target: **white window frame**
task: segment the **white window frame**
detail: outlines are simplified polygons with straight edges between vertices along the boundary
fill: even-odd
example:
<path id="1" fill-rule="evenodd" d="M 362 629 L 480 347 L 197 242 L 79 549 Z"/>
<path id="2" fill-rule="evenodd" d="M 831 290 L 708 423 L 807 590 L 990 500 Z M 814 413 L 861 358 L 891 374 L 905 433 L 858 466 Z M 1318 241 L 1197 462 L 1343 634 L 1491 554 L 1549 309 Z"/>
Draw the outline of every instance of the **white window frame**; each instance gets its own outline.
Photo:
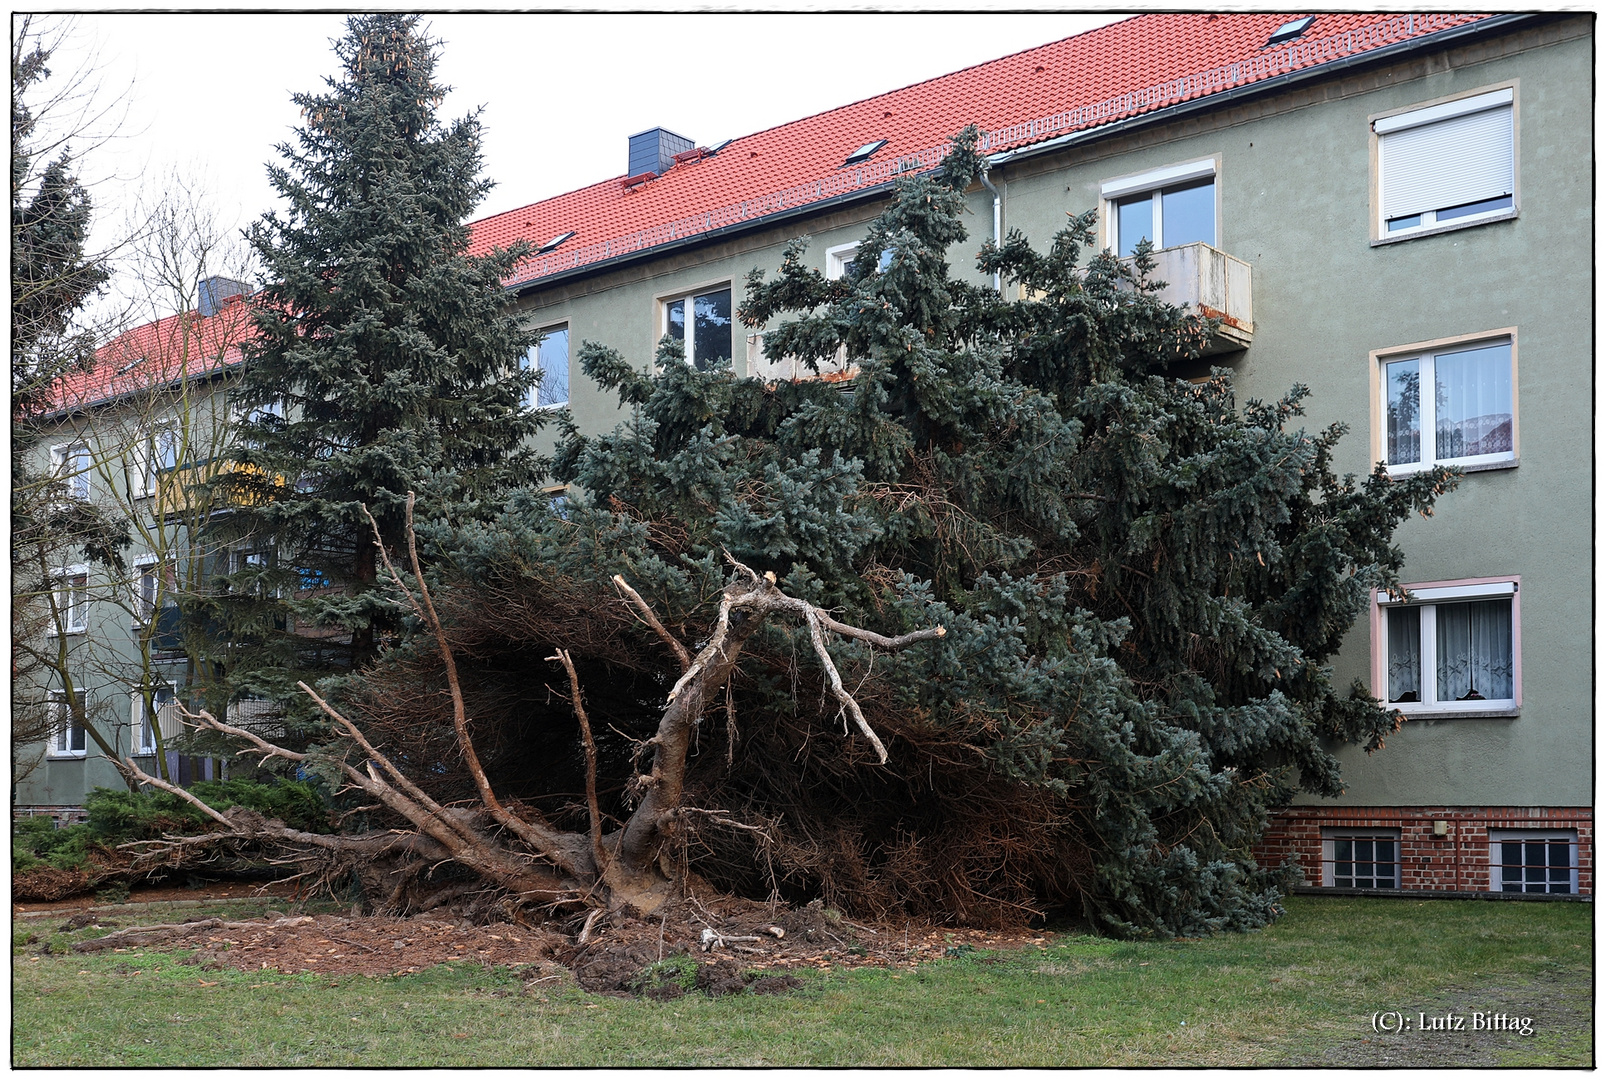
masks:
<path id="1" fill-rule="evenodd" d="M 856 241 L 851 243 L 833 246 L 825 250 L 826 262 L 825 277 L 829 280 L 838 280 L 846 275 L 847 267 L 855 258 L 861 242 Z M 889 267 L 895 251 L 890 247 L 882 250 L 877 266 L 877 272 L 883 272 Z"/>
<path id="2" fill-rule="evenodd" d="M 660 297 L 658 301 L 658 335 L 656 341 L 669 334 L 669 310 L 676 302 L 685 301 L 686 323 L 685 336 L 682 340 L 685 353 L 685 361 L 689 366 L 696 367 L 696 357 L 694 352 L 693 311 L 694 302 L 697 297 L 720 291 L 730 291 L 732 300 L 731 347 L 731 365 L 735 368 L 738 321 L 736 317 L 737 295 L 733 281 L 715 281 Z"/>
<path id="3" fill-rule="evenodd" d="M 1566 841 L 1569 846 L 1570 868 L 1569 886 L 1565 893 L 1575 895 L 1579 892 L 1578 877 L 1578 833 L 1576 829 L 1546 829 L 1490 828 L 1488 833 L 1490 842 L 1489 865 L 1490 878 L 1489 887 L 1490 892 L 1505 892 L 1503 852 L 1502 843 L 1539 841 L 1551 843 Z M 1539 892 L 1525 888 L 1511 892 Z M 1544 893 L 1563 895 L 1547 888 Z"/>
<path id="4" fill-rule="evenodd" d="M 158 747 L 156 736 L 160 720 L 160 710 L 168 702 L 176 700 L 176 695 L 171 686 L 157 686 L 152 691 L 155 714 L 149 717 L 145 716 L 144 693 L 139 687 L 131 688 L 131 741 L 134 754 L 144 756 L 156 754 Z M 165 699 L 157 696 L 166 694 Z"/>
<path id="5" fill-rule="evenodd" d="M 263 547 L 249 541 L 228 549 L 228 572 L 231 577 L 253 567 L 263 570 L 273 570 L 275 551 L 270 543 Z M 273 587 L 257 591 L 255 595 L 266 597 L 279 597 L 279 588 Z"/>
<path id="6" fill-rule="evenodd" d="M 1381 591 L 1374 592 L 1371 614 L 1373 649 L 1373 693 L 1387 708 L 1415 718 L 1434 719 L 1492 717 L 1512 717 L 1520 714 L 1522 697 L 1522 663 L 1520 598 L 1520 575 L 1506 577 L 1472 578 L 1407 585 L 1412 600 L 1405 601 Z M 1509 597 L 1512 605 L 1512 698 L 1477 701 L 1437 701 L 1437 607 L 1443 603 Z M 1422 702 L 1389 702 L 1388 697 L 1388 650 L 1386 610 L 1403 606 L 1420 607 L 1419 678 Z"/>
<path id="7" fill-rule="evenodd" d="M 62 632 L 69 635 L 86 633 L 88 628 L 88 591 L 89 577 L 87 564 L 77 564 L 53 569 L 49 575 L 58 619 L 54 620 L 47 632 L 53 637 Z M 75 587 L 73 583 L 82 578 L 82 584 Z"/>
<path id="8" fill-rule="evenodd" d="M 529 389 L 526 404 L 529 409 L 540 411 L 560 409 L 568 406 L 572 396 L 573 354 L 573 340 L 568 321 L 563 321 L 540 327 L 537 332 L 547 336 L 555 331 L 562 331 L 566 336 L 565 374 L 567 391 L 563 400 L 544 404 L 539 403 L 540 384 L 532 385 Z M 544 371 L 539 362 L 539 345 L 531 347 L 521 360 L 521 367 L 526 370 L 533 368 L 538 371 Z"/>
<path id="9" fill-rule="evenodd" d="M 1221 249 L 1223 225 L 1221 203 L 1221 158 L 1219 154 L 1209 158 L 1192 160 L 1106 180 L 1101 183 L 1100 191 L 1104 222 L 1104 247 L 1118 254 L 1120 250 L 1118 202 L 1146 192 L 1152 197 L 1160 195 L 1166 190 L 1184 186 L 1208 178 L 1212 180 L 1214 210 L 1213 241 L 1209 246 Z M 1163 218 L 1160 198 L 1154 198 L 1153 219 L 1155 250 L 1162 250 Z"/>
<path id="10" fill-rule="evenodd" d="M 93 457 L 86 442 L 76 441 L 52 446 L 50 452 L 53 475 L 65 484 L 68 498 L 75 501 L 88 501 L 91 493 L 90 473 L 93 468 Z M 73 459 L 82 458 L 81 466 Z"/>
<path id="11" fill-rule="evenodd" d="M 1518 98 L 1519 80 L 1513 80 L 1369 116 L 1372 181 L 1372 247 L 1518 217 L 1521 205 L 1520 137 Z M 1410 130 L 1496 110 L 1507 110 L 1510 115 L 1511 148 L 1510 155 L 1511 184 L 1510 205 L 1443 219 L 1439 213 L 1454 207 L 1440 207 L 1423 211 L 1418 225 L 1389 230 L 1387 214 L 1386 139 L 1392 133 Z"/>
<path id="12" fill-rule="evenodd" d="M 1371 355 L 1372 408 L 1374 439 L 1374 460 L 1383 462 L 1390 476 L 1404 476 L 1439 465 L 1451 465 L 1470 472 L 1517 467 L 1519 462 L 1520 434 L 1518 339 L 1515 326 L 1480 333 L 1464 335 L 1374 351 Z M 1460 457 L 1440 457 L 1437 453 L 1437 423 L 1435 394 L 1422 395 L 1420 388 L 1434 385 L 1434 365 L 1437 358 L 1500 344 L 1508 344 L 1510 351 L 1512 450 L 1498 453 Z M 1416 463 L 1388 464 L 1388 382 L 1386 372 L 1388 364 L 1412 360 L 1419 360 L 1419 426 L 1423 442 L 1430 444 L 1431 453 L 1425 449 Z"/>
<path id="13" fill-rule="evenodd" d="M 137 629 L 148 625 L 156 616 L 161 601 L 161 570 L 163 563 L 154 555 L 144 555 L 135 559 L 132 565 L 134 572 L 130 585 L 133 626 Z M 149 585 L 149 596 L 147 596 L 147 581 Z"/>
<path id="14" fill-rule="evenodd" d="M 1389 840 L 1394 844 L 1393 875 L 1394 885 L 1381 888 L 1402 889 L 1402 874 L 1401 829 L 1394 827 L 1334 827 L 1322 829 L 1322 886 L 1332 888 L 1356 888 L 1370 891 L 1378 886 L 1339 885 L 1336 873 L 1336 840 Z M 1379 865 L 1375 860 L 1356 860 L 1352 858 L 1351 863 L 1365 861 L 1374 866 Z"/>
<path id="15" fill-rule="evenodd" d="M 62 759 L 81 759 L 87 757 L 89 742 L 86 731 L 76 725 L 71 708 L 68 703 L 66 690 L 54 689 L 48 692 L 48 707 L 50 711 L 51 732 L 48 744 L 48 757 Z M 83 733 L 79 741 L 83 744 L 81 748 L 72 748 L 72 734 L 75 729 Z M 79 689 L 75 696 L 82 702 L 83 691 Z"/>

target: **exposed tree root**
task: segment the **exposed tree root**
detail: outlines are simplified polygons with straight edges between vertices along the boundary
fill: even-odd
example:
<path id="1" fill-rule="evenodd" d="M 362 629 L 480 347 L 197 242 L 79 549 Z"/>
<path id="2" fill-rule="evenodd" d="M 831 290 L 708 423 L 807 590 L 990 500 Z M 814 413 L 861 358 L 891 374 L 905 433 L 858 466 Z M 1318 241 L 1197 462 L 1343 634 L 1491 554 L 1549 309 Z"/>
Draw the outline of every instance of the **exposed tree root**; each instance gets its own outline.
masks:
<path id="1" fill-rule="evenodd" d="M 596 749 L 576 667 L 563 648 L 547 659 L 560 663 L 568 675 L 571 703 L 586 751 L 587 833 L 559 830 L 539 810 L 520 802 L 516 810 L 497 796 L 476 749 L 455 656 L 423 576 L 414 539 L 409 495 L 407 536 L 415 596 L 380 545 L 385 568 L 436 640 L 450 697 L 456 748 L 476 790 L 473 806 L 443 805 L 365 735 L 359 726 L 303 682 L 300 687 L 331 721 L 337 741 L 302 753 L 283 747 L 203 711 L 186 714 L 192 723 L 246 744 L 241 753 L 280 759 L 319 773 L 377 803 L 407 824 L 403 828 L 352 835 L 312 835 L 239 808 L 220 813 L 178 786 L 147 774 L 126 757 L 120 766 L 128 777 L 188 800 L 220 826 L 218 832 L 130 844 L 142 865 L 182 861 L 222 845 L 255 844 L 274 860 L 328 885 L 355 878 L 372 909 L 388 914 L 424 910 L 470 893 L 484 909 L 584 909 L 653 912 L 677 894 L 683 869 L 675 844 L 685 836 L 687 755 L 705 710 L 727 688 L 745 644 L 771 615 L 802 619 L 839 707 L 885 763 L 888 751 L 843 683 L 826 644 L 826 631 L 892 651 L 945 635 L 941 626 L 891 638 L 839 622 L 812 604 L 782 592 L 773 574 L 760 575 L 726 555 L 733 568 L 706 644 L 693 656 L 621 577 L 614 582 L 681 662 L 683 672 L 669 693 L 653 738 L 651 768 L 632 782 L 640 798 L 623 825 L 604 835 L 596 785 Z M 721 825 L 752 828 L 714 815 Z M 449 880 L 434 879 L 444 866 Z"/>

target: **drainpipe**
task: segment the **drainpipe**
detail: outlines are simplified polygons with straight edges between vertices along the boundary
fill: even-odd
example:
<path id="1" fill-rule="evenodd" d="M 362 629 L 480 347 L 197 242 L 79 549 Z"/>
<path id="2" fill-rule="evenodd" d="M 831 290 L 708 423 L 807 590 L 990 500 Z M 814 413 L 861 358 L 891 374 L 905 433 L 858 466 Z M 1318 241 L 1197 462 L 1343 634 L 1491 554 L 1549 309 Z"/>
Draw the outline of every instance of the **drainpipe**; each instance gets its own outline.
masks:
<path id="1" fill-rule="evenodd" d="M 989 175 L 990 163 L 986 163 L 980 175 L 981 184 L 993 194 L 993 209 L 992 236 L 995 247 L 1001 246 L 1001 194 L 999 190 L 991 181 Z M 993 288 L 1002 297 L 1001 275 L 996 270 L 993 275 Z"/>

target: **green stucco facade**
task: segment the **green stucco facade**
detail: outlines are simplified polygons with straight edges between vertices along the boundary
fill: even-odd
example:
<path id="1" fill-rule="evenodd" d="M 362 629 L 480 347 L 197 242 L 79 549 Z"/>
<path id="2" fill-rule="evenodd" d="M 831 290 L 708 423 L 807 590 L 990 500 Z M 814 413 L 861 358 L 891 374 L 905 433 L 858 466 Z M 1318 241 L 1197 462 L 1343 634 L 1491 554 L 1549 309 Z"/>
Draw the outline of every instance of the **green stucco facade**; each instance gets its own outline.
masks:
<path id="1" fill-rule="evenodd" d="M 1478 335 L 1511 340 L 1515 353 L 1516 462 L 1469 475 L 1428 520 L 1411 520 L 1400 531 L 1407 583 L 1507 576 L 1519 581 L 1521 705 L 1516 716 L 1412 720 L 1375 756 L 1340 749 L 1348 791 L 1340 806 L 1588 806 L 1592 799 L 1593 673 L 1592 610 L 1593 18 L 1557 14 L 1443 47 L 1427 46 L 1248 93 L 1168 119 L 1165 113 L 1123 129 L 1083 135 L 1061 148 L 1002 161 L 990 175 L 1002 194 L 1002 222 L 1042 248 L 1072 213 L 1101 208 L 1101 185 L 1118 177 L 1206 159 L 1214 160 L 1219 248 L 1252 268 L 1253 342 L 1212 358 L 1230 371 L 1240 400 L 1276 398 L 1297 382 L 1310 387 L 1305 424 L 1314 430 L 1340 420 L 1351 428 L 1336 461 L 1340 470 L 1366 474 L 1379 457 L 1376 354 L 1402 346 Z M 774 274 L 788 240 L 807 234 L 811 264 L 824 271 L 828 248 L 857 241 L 885 201 L 873 194 L 762 225 L 546 280 L 519 291 L 517 302 L 535 327 L 568 326 L 571 410 L 582 431 L 601 432 L 625 419 L 615 400 L 584 378 L 575 359 L 581 341 L 599 341 L 646 367 L 662 330 L 662 300 L 728 284 L 739 304 L 743 280 L 755 268 Z M 1506 218 L 1388 243 L 1374 243 L 1375 162 L 1370 117 L 1494 86 L 1514 88 L 1517 211 Z M 116 772 L 92 751 L 85 759 L 48 759 L 14 792 L 17 805 L 77 804 L 92 785 L 120 785 Z M 982 282 L 973 257 L 992 227 L 992 195 L 978 185 L 970 194 L 971 236 L 950 253 L 954 266 Z M 116 652 L 131 640 L 126 613 L 104 606 L 74 649 Z M 1354 628 L 1335 667 L 1340 681 L 1372 681 L 1373 632 L 1364 621 Z M 127 744 L 129 684 L 85 667 L 92 708 L 116 712 Z M 735 369 L 745 372 L 750 328 L 735 328 Z"/>
<path id="2" fill-rule="evenodd" d="M 1592 130 L 1593 21 L 1563 16 L 1448 49 L 1428 49 L 1251 96 L 1171 122 L 1156 122 L 997 166 L 990 177 L 1003 194 L 1003 224 L 1043 247 L 1070 214 L 1101 207 L 1101 186 L 1114 178 L 1204 159 L 1216 160 L 1218 247 L 1253 269 L 1253 343 L 1212 359 L 1230 370 L 1240 400 L 1277 398 L 1297 382 L 1310 387 L 1305 424 L 1314 431 L 1338 420 L 1350 426 L 1336 462 L 1339 470 L 1367 474 L 1382 452 L 1375 405 L 1376 353 L 1418 343 L 1480 335 L 1512 341 L 1516 359 L 1517 462 L 1468 475 L 1427 520 L 1411 520 L 1399 532 L 1407 583 L 1504 576 L 1519 579 L 1521 706 L 1516 716 L 1412 720 L 1375 756 L 1341 748 L 1348 791 L 1337 805 L 1588 805 L 1592 786 L 1591 496 Z M 1490 87 L 1514 86 L 1517 182 L 1516 214 L 1431 235 L 1374 244 L 1375 162 L 1370 117 Z M 827 248 L 857 240 L 881 203 L 871 201 L 529 291 L 520 301 L 537 325 L 569 324 L 571 347 L 595 339 L 646 365 L 659 335 L 661 298 L 728 281 L 738 293 L 749 269 L 776 270 L 786 240 L 807 234 L 811 264 L 824 271 Z M 606 430 L 623 417 L 573 366 L 571 407 L 582 430 Z M 991 232 L 992 196 L 978 186 L 971 192 L 972 236 L 950 253 L 955 269 L 973 269 L 975 251 Z M 1334 668 L 1340 681 L 1371 681 L 1372 634 L 1364 621 L 1351 634 Z M 734 364 L 744 371 L 743 328 L 738 328 Z"/>

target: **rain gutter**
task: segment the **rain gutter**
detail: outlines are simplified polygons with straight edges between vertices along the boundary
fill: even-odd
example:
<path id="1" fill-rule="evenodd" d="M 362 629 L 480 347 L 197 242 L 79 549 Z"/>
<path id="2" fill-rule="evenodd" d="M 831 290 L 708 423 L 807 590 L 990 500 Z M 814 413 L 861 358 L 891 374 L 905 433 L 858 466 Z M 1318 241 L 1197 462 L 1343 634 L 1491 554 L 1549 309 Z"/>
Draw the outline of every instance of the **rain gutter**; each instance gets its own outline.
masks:
<path id="1" fill-rule="evenodd" d="M 987 169 L 1012 163 L 1148 125 L 1167 122 L 1199 111 L 1216 109 L 1256 95 L 1271 93 L 1308 80 L 1326 78 L 1354 67 L 1389 61 L 1403 55 L 1494 32 L 1548 15 L 1571 14 L 1566 12 L 1520 13 L 1501 15 L 1348 56 L 1125 119 L 985 157 Z M 661 244 L 510 285 L 505 291 L 515 297 L 555 284 L 606 271 L 824 211 L 883 196 L 892 190 L 894 179 L 881 184 Z M 983 171 L 982 182 L 994 195 L 994 242 L 999 242 L 1001 207 L 1000 196 Z"/>

